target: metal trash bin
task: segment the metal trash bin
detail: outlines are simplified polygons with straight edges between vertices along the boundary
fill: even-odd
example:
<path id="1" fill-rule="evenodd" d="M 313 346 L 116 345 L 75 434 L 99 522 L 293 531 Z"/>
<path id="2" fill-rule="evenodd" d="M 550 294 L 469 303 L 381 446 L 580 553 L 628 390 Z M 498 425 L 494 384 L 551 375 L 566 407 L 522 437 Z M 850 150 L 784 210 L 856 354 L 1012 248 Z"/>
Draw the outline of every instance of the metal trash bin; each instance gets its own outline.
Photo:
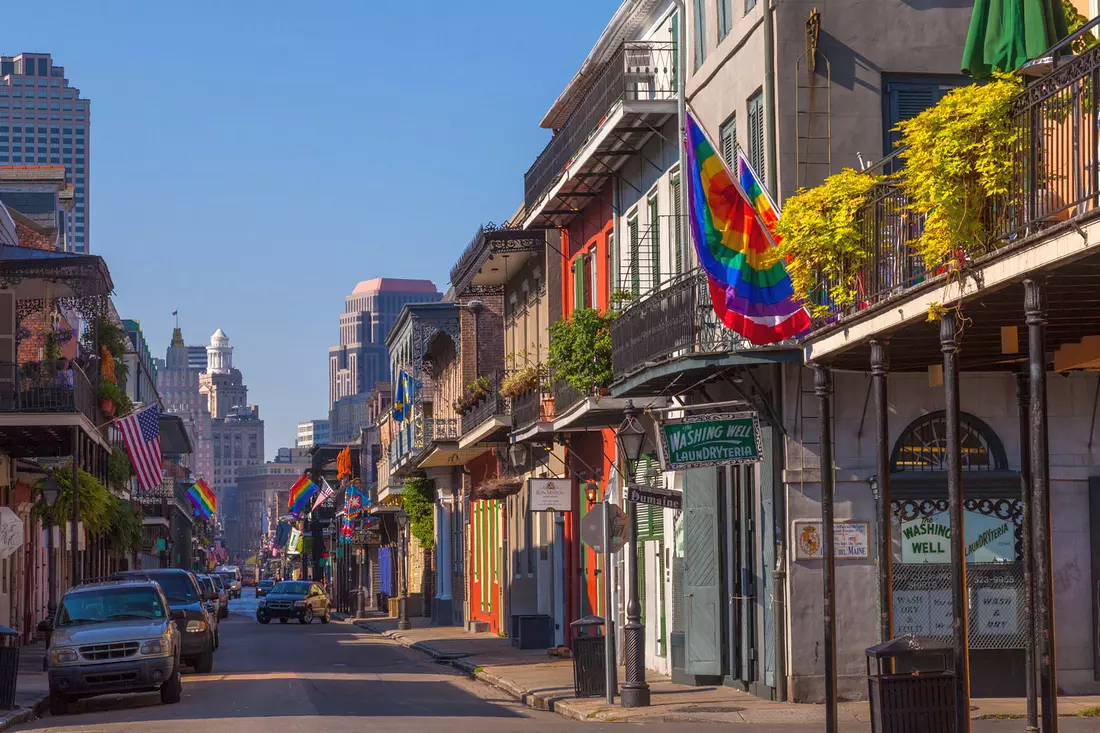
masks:
<path id="1" fill-rule="evenodd" d="M 956 733 L 956 707 L 953 645 L 949 642 L 908 634 L 867 649 L 867 671 L 872 733 Z"/>
<path id="2" fill-rule="evenodd" d="M 569 625 L 573 629 L 572 654 L 574 666 L 574 685 L 576 697 L 589 697 L 604 696 L 606 692 L 606 673 L 605 650 L 606 636 L 601 632 L 605 621 L 601 616 L 585 616 Z M 586 627 L 597 627 L 601 633 L 591 635 L 582 635 L 581 630 Z"/>
<path id="3" fill-rule="evenodd" d="M 15 699 L 19 666 L 20 649 L 18 645 L 19 632 L 4 626 L 0 626 L 0 709 L 9 710 L 15 708 Z"/>

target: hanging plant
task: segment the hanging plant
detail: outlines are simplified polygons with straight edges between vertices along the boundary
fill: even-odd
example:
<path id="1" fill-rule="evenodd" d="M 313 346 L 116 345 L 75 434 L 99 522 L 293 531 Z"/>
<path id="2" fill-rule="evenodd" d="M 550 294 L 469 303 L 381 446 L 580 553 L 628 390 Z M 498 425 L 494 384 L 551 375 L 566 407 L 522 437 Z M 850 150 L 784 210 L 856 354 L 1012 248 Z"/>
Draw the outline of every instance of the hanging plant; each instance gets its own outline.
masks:
<path id="1" fill-rule="evenodd" d="M 411 534 L 416 538 L 425 549 L 431 549 L 434 545 L 434 503 L 435 485 L 433 480 L 420 476 L 405 478 L 402 496 L 402 505 L 404 510 L 409 516 L 409 525 Z"/>
<path id="2" fill-rule="evenodd" d="M 550 326 L 549 368 L 553 371 L 555 378 L 563 380 L 579 391 L 587 394 L 610 385 L 613 378 L 611 332 L 611 324 L 615 318 L 615 312 L 600 312 L 595 309 L 587 308 L 573 311 L 569 318 L 558 321 Z"/>
<path id="3" fill-rule="evenodd" d="M 143 527 L 142 514 L 140 510 L 128 502 L 115 498 L 111 506 L 109 525 L 107 536 L 110 543 L 114 548 L 130 553 L 137 553 L 142 547 Z"/>
<path id="4" fill-rule="evenodd" d="M 990 83 L 957 88 L 942 98 L 939 103 L 896 127 L 902 134 L 900 145 L 908 147 L 900 154 L 906 161 L 904 185 L 911 210 L 925 217 L 923 234 L 910 243 L 930 270 L 956 269 L 994 245 L 997 234 L 996 220 L 1012 185 L 1014 160 L 1012 151 L 1019 141 L 1020 132 L 1012 117 L 1012 102 L 1022 90 L 1022 84 L 1016 75 L 997 74 Z"/>
<path id="5" fill-rule="evenodd" d="M 113 449 L 108 460 L 108 486 L 116 491 L 124 491 L 128 489 L 132 471 L 132 465 L 124 448 L 116 445 Z"/>
<path id="6" fill-rule="evenodd" d="M 490 393 L 491 386 L 488 377 L 482 376 L 466 385 L 462 396 L 452 403 L 455 410 L 461 414 L 468 412 Z"/>
<path id="7" fill-rule="evenodd" d="M 117 501 L 103 485 L 89 473 L 79 470 L 79 518 L 90 536 L 99 536 L 109 528 L 113 509 L 113 503 Z M 47 506 L 39 490 L 35 505 L 35 512 L 54 526 L 62 526 L 72 519 L 72 469 L 71 465 L 61 467 L 54 472 L 54 477 L 60 489 L 58 497 L 53 507 Z"/>
<path id="8" fill-rule="evenodd" d="M 509 375 L 502 380 L 498 393 L 504 398 L 513 399 L 525 394 L 535 391 L 538 387 L 538 369 L 533 366 L 528 366 Z"/>
<path id="9" fill-rule="evenodd" d="M 118 385 L 104 379 L 100 381 L 98 390 L 101 410 L 106 416 L 111 417 L 115 415 L 124 415 L 132 411 L 132 402 L 126 393 Z"/>
<path id="10" fill-rule="evenodd" d="M 847 168 L 827 178 L 821 185 L 808 189 L 801 189 L 784 203 L 782 215 L 776 225 L 776 233 L 782 240 L 776 252 L 777 257 L 785 260 L 796 298 L 807 304 L 813 317 L 822 317 L 835 307 L 846 307 L 855 302 L 860 289 L 858 274 L 867 254 L 859 224 L 859 215 L 879 178 Z"/>
<path id="11" fill-rule="evenodd" d="M 44 340 L 43 360 L 48 361 L 56 361 L 63 358 L 62 350 L 64 345 L 68 343 L 72 340 L 73 334 L 70 329 L 60 328 L 51 328 L 43 332 Z"/>

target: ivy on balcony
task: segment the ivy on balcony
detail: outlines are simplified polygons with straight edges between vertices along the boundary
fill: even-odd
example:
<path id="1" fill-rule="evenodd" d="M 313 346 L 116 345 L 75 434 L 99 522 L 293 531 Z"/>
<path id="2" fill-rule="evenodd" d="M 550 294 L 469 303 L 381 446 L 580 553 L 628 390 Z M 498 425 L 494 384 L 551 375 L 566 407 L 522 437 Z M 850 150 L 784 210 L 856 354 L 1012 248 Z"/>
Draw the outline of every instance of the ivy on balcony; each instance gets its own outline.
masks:
<path id="1" fill-rule="evenodd" d="M 584 394 L 589 394 L 610 385 L 613 377 L 611 327 L 616 315 L 613 311 L 601 312 L 593 308 L 576 309 L 569 318 L 554 323 L 550 328 L 550 342 L 548 366 L 556 378 L 563 381 Z"/>

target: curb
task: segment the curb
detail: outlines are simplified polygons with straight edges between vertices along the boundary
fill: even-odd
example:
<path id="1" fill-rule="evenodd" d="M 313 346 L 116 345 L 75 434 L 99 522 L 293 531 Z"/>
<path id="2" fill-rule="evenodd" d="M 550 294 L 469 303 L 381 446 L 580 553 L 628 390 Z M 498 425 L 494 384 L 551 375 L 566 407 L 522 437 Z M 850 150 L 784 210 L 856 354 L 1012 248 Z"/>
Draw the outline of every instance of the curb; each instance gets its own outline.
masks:
<path id="1" fill-rule="evenodd" d="M 29 707 L 23 707 L 17 708 L 3 715 L 0 719 L 0 731 L 6 730 L 19 724 L 30 721 L 38 717 L 47 708 L 49 696 L 47 694 L 37 697 Z"/>
<path id="2" fill-rule="evenodd" d="M 587 713 L 567 698 L 534 693 L 505 678 L 499 676 L 480 667 L 475 663 L 464 658 L 446 654 L 419 642 L 411 642 L 405 634 L 395 631 L 384 631 L 366 621 L 355 621 L 354 625 L 367 631 L 379 634 L 404 646 L 432 657 L 435 661 L 446 664 L 471 678 L 486 684 L 507 694 L 531 709 L 552 712 L 567 718 L 579 721 L 599 720 L 598 717 L 589 718 Z"/>

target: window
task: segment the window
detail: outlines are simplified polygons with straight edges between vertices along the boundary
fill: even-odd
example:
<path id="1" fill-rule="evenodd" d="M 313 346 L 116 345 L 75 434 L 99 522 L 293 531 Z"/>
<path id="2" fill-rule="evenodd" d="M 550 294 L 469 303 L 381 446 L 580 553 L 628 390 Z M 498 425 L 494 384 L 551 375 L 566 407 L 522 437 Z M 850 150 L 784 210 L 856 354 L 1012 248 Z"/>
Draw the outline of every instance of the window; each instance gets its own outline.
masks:
<path id="1" fill-rule="evenodd" d="M 731 115 L 721 126 L 719 132 L 719 140 L 720 154 L 723 160 L 729 165 L 733 165 L 737 148 L 736 135 L 736 119 L 735 115 Z"/>
<path id="2" fill-rule="evenodd" d="M 754 9 L 757 3 L 756 0 L 745 0 L 745 14 L 747 14 Z"/>
<path id="3" fill-rule="evenodd" d="M 681 190 L 681 181 L 678 171 L 670 179 L 670 188 L 669 193 L 672 204 L 673 218 L 672 234 L 673 238 L 675 271 L 677 275 L 683 272 L 683 230 Z"/>
<path id="4" fill-rule="evenodd" d="M 656 191 L 649 196 L 647 201 L 650 233 L 651 261 L 651 287 L 655 289 L 661 281 L 661 260 L 659 203 Z"/>
<path id="5" fill-rule="evenodd" d="M 574 294 L 574 310 L 584 309 L 586 302 L 585 283 L 587 279 L 586 274 L 586 254 L 580 254 L 575 257 L 572 267 Z"/>
<path id="6" fill-rule="evenodd" d="M 934 105 L 950 90 L 968 82 L 965 77 L 894 74 L 884 76 L 884 108 L 883 112 L 884 132 L 884 156 L 893 153 L 900 137 L 899 133 L 893 130 L 899 122 L 911 119 L 926 109 Z M 896 168 L 892 168 L 885 173 L 896 172 Z"/>
<path id="7" fill-rule="evenodd" d="M 694 31 L 693 35 L 694 55 L 694 66 L 697 71 L 705 61 L 706 57 L 706 11 L 705 7 L 708 0 L 695 0 L 694 5 Z"/>
<path id="8" fill-rule="evenodd" d="M 730 32 L 732 25 L 732 19 L 733 13 L 732 8 L 733 0 L 717 0 L 718 32 L 718 42 L 721 43 Z"/>
<path id="9" fill-rule="evenodd" d="M 632 293 L 636 298 L 640 293 L 641 283 L 639 270 L 640 250 L 640 237 L 637 212 L 635 211 L 629 216 L 627 224 L 630 250 L 629 253 L 629 263 L 631 282 L 630 288 Z"/>
<path id="10" fill-rule="evenodd" d="M 767 172 L 765 164 L 764 119 L 764 113 L 762 92 L 758 90 L 748 101 L 747 107 L 748 117 L 748 156 L 750 164 L 759 177 L 762 185 L 767 186 Z"/>

